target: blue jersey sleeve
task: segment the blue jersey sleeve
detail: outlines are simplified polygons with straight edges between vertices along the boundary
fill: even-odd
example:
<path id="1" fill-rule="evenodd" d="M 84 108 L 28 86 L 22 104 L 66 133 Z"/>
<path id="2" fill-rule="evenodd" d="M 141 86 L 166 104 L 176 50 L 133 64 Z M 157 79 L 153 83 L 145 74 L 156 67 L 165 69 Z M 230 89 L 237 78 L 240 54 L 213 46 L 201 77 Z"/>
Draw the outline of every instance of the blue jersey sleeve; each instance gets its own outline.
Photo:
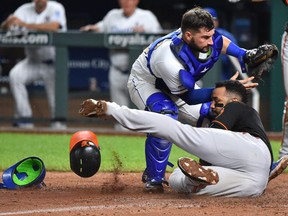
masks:
<path id="1" fill-rule="evenodd" d="M 191 105 L 194 105 L 204 103 L 211 101 L 211 95 L 214 88 L 200 88 L 202 89 L 198 89 L 190 90 L 178 96 L 183 100 L 188 104 Z"/>

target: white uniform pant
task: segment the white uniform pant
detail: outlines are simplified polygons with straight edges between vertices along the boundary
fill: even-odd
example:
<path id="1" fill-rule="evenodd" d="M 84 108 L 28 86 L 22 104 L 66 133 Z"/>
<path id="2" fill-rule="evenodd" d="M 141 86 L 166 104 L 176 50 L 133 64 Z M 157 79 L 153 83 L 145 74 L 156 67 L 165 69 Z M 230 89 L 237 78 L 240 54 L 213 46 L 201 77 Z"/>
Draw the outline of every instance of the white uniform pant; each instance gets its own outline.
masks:
<path id="1" fill-rule="evenodd" d="M 130 107 L 131 103 L 130 96 L 129 98 L 129 93 L 127 87 L 127 83 L 129 75 L 122 72 L 115 68 L 116 67 L 111 66 L 109 70 L 109 77 L 110 95 L 111 101 L 113 101 L 120 105 L 124 105 L 128 107 Z M 126 128 L 123 127 L 117 123 L 115 123 L 114 128 L 115 130 L 120 131 L 126 131 Z"/>
<path id="2" fill-rule="evenodd" d="M 128 107 L 130 106 L 130 100 L 129 93 L 127 87 L 127 83 L 129 75 L 130 74 L 127 74 L 123 73 L 112 66 L 111 66 L 109 70 L 109 79 L 110 91 L 111 101 L 113 101 L 120 105 L 124 105 Z"/>
<path id="3" fill-rule="evenodd" d="M 281 157 L 285 155 L 288 155 L 288 102 L 287 104 L 288 100 L 288 33 L 286 32 L 285 31 L 282 37 L 281 50 L 281 55 L 282 69 L 284 85 L 285 88 L 286 100 L 284 103 L 283 120 L 283 136 L 281 146 L 282 146 L 279 153 L 279 157 Z"/>
<path id="4" fill-rule="evenodd" d="M 114 103 L 108 103 L 108 109 L 107 114 L 111 115 L 121 124 L 131 130 L 139 132 L 153 134 L 153 135 L 170 141 L 187 152 L 213 164 L 210 168 L 218 172 L 219 178 L 219 182 L 215 185 L 207 186 L 196 194 L 206 194 L 214 196 L 225 196 L 232 197 L 236 196 L 240 197 L 245 196 L 257 196 L 262 194 L 266 187 L 270 170 L 271 158 L 268 148 L 262 140 L 247 133 L 234 132 L 226 130 L 209 128 L 196 128 L 186 124 L 183 124 L 169 117 L 160 114 L 122 107 Z M 191 192 L 193 186 L 189 178 L 184 175 L 179 169 L 175 169 L 169 179 L 170 186 L 177 192 Z"/>
<path id="5" fill-rule="evenodd" d="M 128 87 L 130 95 L 132 101 L 139 109 L 144 110 L 145 108 L 147 99 L 153 94 L 159 92 L 163 92 L 160 90 L 155 88 L 155 79 L 151 80 L 151 83 L 147 82 L 147 80 L 142 80 L 137 78 L 132 75 L 130 75 L 128 83 Z M 195 126 L 196 126 L 197 122 L 198 118 L 199 120 L 201 104 L 195 105 L 189 105 L 185 102 L 179 98 L 171 94 L 169 94 L 170 97 L 174 102 L 177 106 L 179 110 L 179 121 Z"/>
<path id="6" fill-rule="evenodd" d="M 28 60 L 29 59 L 24 59 L 15 65 L 10 72 L 9 75 L 10 88 L 15 101 L 15 118 L 32 118 L 32 111 L 31 106 L 29 102 L 29 97 L 28 92 L 26 86 L 36 81 L 40 80 L 44 82 L 45 87 L 52 118 L 54 117 L 55 107 L 55 70 L 53 64 L 36 63 Z"/>

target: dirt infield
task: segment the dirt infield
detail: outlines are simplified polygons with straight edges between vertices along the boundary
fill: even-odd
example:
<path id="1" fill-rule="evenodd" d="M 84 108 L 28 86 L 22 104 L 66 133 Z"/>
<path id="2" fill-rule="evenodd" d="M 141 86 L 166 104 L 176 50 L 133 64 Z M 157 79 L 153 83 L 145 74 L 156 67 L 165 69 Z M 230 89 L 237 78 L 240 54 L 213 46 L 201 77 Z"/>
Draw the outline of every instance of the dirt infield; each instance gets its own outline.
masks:
<path id="1" fill-rule="evenodd" d="M 50 172 L 48 171 L 45 178 L 45 182 L 47 186 L 41 189 L 0 190 L 0 216 L 5 215 L 48 215 L 65 216 L 69 215 L 78 216 L 105 215 L 110 216 L 115 215 L 145 215 L 149 216 L 160 215 L 195 215 L 199 216 L 222 215 L 231 215 L 235 216 L 250 215 L 288 215 L 288 174 L 283 174 L 270 182 L 265 192 L 262 196 L 255 198 L 233 198 L 198 196 L 194 196 L 174 193 L 169 187 L 165 188 L 164 194 L 148 194 L 143 192 L 143 184 L 141 181 L 141 173 L 122 173 L 118 175 L 114 173 L 106 173 L 100 172 L 89 178 L 82 178 L 71 172 Z M 46 133 L 42 129 L 39 133 Z M 169 178 L 169 174 L 165 177 Z"/>
<path id="2" fill-rule="evenodd" d="M 98 173 L 92 177 L 88 178 L 81 178 L 70 172 L 65 173 L 55 172 L 47 172 L 45 182 L 47 186 L 41 189 L 1 190 L 0 201 L 0 216 L 5 215 L 57 215 L 61 216 L 72 215 L 78 216 L 101 215 L 180 215 L 249 215 L 288 215 L 288 204 L 287 200 L 288 196 L 288 174 L 283 174 L 270 182 L 265 192 L 262 196 L 255 198 L 234 198 L 214 197 L 183 195 L 177 194 L 167 187 L 164 194 L 148 194 L 143 192 L 143 186 L 140 173 L 123 173 L 116 176 L 112 173 Z"/>

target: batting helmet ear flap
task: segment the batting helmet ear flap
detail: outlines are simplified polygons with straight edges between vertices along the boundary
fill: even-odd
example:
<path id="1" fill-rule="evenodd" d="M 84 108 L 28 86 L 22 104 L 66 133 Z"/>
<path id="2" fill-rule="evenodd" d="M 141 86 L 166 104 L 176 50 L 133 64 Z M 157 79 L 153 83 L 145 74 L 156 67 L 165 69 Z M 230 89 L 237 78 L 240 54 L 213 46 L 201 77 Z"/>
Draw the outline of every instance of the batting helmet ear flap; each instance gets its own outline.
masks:
<path id="1" fill-rule="evenodd" d="M 72 171 L 76 174 L 81 177 L 90 177 L 97 173 L 100 167 L 101 161 L 101 155 L 100 153 L 98 141 L 96 135 L 90 131 L 79 131 L 75 133 L 71 136 L 70 143 L 70 167 Z"/>

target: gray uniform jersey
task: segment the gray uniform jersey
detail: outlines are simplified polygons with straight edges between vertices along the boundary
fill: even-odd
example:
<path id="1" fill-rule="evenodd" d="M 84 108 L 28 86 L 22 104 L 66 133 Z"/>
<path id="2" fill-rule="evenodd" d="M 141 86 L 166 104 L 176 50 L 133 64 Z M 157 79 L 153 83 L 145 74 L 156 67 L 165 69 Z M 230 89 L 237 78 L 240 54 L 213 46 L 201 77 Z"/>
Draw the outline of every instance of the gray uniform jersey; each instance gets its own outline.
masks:
<path id="1" fill-rule="evenodd" d="M 32 24 L 40 24 L 50 22 L 56 22 L 60 23 L 61 27 L 60 31 L 66 31 L 67 27 L 66 26 L 66 20 L 65 11 L 62 5 L 56 2 L 52 1 L 48 1 L 47 4 L 47 8 L 41 13 L 40 14 L 36 13 L 34 3 L 35 2 L 27 3 L 21 6 L 14 12 L 14 16 L 15 16 L 22 20 L 23 22 Z M 29 47 L 25 48 L 25 50 L 26 56 L 34 61 L 53 60 L 55 57 L 55 52 L 54 47 L 40 46 L 42 47 Z"/>

